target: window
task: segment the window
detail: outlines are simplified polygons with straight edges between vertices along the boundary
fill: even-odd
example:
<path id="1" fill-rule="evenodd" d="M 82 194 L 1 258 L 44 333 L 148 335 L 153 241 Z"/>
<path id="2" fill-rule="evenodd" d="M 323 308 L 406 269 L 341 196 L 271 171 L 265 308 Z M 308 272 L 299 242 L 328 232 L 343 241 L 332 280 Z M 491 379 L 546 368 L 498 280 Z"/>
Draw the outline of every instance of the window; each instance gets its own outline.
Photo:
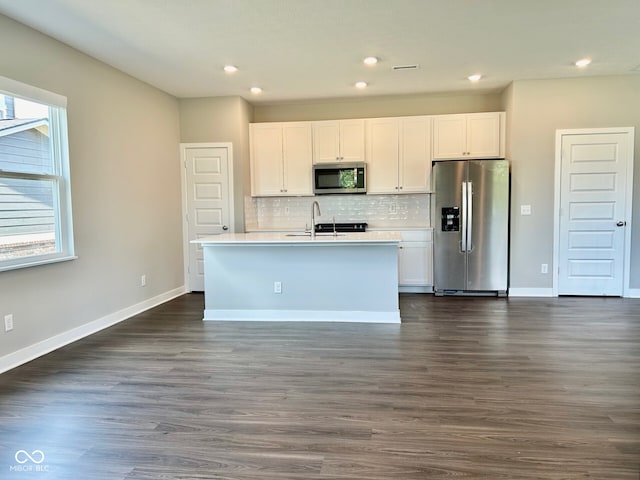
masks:
<path id="1" fill-rule="evenodd" d="M 0 76 L 0 270 L 5 270 L 65 260 L 74 258 L 72 227 L 66 116 L 66 98 Z"/>

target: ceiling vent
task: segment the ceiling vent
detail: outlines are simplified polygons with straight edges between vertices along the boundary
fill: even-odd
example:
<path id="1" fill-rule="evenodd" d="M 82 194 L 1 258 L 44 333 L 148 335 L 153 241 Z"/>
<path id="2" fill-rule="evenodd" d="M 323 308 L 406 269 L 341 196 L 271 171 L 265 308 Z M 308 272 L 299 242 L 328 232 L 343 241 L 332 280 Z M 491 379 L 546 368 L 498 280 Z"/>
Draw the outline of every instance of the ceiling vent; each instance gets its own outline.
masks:
<path id="1" fill-rule="evenodd" d="M 419 68 L 418 64 L 413 64 L 409 65 L 397 65 L 392 67 L 392 71 L 396 71 L 417 70 Z"/>

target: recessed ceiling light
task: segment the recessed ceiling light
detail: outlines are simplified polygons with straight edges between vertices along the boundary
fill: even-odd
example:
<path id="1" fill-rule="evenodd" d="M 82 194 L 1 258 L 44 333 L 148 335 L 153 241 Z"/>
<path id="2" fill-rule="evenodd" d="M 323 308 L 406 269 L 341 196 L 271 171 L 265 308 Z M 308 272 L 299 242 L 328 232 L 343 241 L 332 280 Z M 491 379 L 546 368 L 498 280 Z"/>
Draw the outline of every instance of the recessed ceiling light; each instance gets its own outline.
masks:
<path id="1" fill-rule="evenodd" d="M 369 56 L 371 57 L 367 57 L 362 61 L 367 65 L 374 65 L 378 63 L 378 59 L 377 57 Z"/>
<path id="2" fill-rule="evenodd" d="M 482 77 L 482 75 L 480 74 L 474 74 L 469 76 L 468 75 L 468 80 L 470 80 L 472 82 L 478 82 Z"/>
<path id="3" fill-rule="evenodd" d="M 239 69 L 235 66 L 231 65 L 227 65 L 225 66 L 224 67 L 224 71 L 228 73 L 233 73 L 237 71 Z"/>
<path id="4" fill-rule="evenodd" d="M 251 91 L 252 94 L 258 94 L 262 93 L 262 88 L 258 87 L 251 87 L 250 91 Z"/>
<path id="5" fill-rule="evenodd" d="M 583 68 L 589 65 L 590 64 L 592 60 L 589 58 L 584 58 L 575 62 L 575 65 L 580 68 Z"/>
<path id="6" fill-rule="evenodd" d="M 359 81 L 355 83 L 355 87 L 361 89 L 363 89 L 367 87 L 368 83 L 363 81 Z"/>

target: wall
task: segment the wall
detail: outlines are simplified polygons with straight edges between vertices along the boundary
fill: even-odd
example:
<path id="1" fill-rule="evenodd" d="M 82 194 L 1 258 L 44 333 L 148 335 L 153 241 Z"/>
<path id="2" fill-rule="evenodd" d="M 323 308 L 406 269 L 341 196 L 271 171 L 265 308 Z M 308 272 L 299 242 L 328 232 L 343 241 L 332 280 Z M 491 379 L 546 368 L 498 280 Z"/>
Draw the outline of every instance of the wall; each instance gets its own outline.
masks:
<path id="1" fill-rule="evenodd" d="M 511 288 L 552 288 L 552 276 L 540 274 L 540 263 L 552 264 L 555 145 L 555 129 L 622 127 L 635 126 L 634 190 L 631 262 L 631 288 L 640 289 L 640 75 L 590 77 L 571 79 L 517 81 L 503 94 L 503 107 L 507 109 L 508 127 L 508 156 L 512 162 Z M 525 217 L 519 215 L 520 204 L 532 204 L 533 215 Z"/>
<path id="2" fill-rule="evenodd" d="M 349 118 L 367 118 L 438 114 L 500 111 L 502 106 L 501 93 L 488 93 L 476 92 L 471 94 L 428 94 L 393 96 L 365 97 L 356 99 L 310 102 L 303 102 L 273 105 L 259 104 L 254 107 L 254 122 L 261 122 L 321 120 Z"/>
<path id="3" fill-rule="evenodd" d="M 108 317 L 112 319 L 137 306 L 179 293 L 184 283 L 183 278 L 180 199 L 178 103 L 176 99 L 48 37 L 0 15 L 0 44 L 11 47 L 0 49 L 0 72 L 7 77 L 67 96 L 74 230 L 77 260 L 11 271 L 0 272 L 0 317 L 11 312 L 14 316 L 14 330 L 8 333 L 0 332 L 0 368 L 8 354 L 15 353 L 11 358 L 43 341 Z M 139 284 L 142 273 L 147 275 L 147 286 L 143 288 Z"/>
<path id="4" fill-rule="evenodd" d="M 233 146 L 234 182 L 234 195 L 235 231 L 244 231 L 244 196 L 250 194 L 249 141 L 249 124 L 252 120 L 253 108 L 250 104 L 240 97 L 208 97 L 206 98 L 196 98 L 180 99 L 179 104 L 181 142 L 188 143 L 231 142 Z"/>

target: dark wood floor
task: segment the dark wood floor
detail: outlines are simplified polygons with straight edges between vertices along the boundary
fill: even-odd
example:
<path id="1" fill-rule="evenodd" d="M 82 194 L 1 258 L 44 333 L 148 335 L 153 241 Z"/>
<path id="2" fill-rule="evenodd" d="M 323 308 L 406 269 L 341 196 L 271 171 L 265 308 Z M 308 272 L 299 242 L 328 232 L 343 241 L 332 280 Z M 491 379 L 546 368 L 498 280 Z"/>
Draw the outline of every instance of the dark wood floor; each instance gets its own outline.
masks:
<path id="1" fill-rule="evenodd" d="M 640 479 L 640 301 L 614 298 L 511 299 L 437 298 L 427 295 L 401 296 L 402 325 L 202 322 L 203 296 L 191 293 L 0 376 L 0 479 L 83 479 L 87 480 L 198 479 L 374 479 Z M 20 449 L 28 452 L 40 464 L 30 461 Z"/>

